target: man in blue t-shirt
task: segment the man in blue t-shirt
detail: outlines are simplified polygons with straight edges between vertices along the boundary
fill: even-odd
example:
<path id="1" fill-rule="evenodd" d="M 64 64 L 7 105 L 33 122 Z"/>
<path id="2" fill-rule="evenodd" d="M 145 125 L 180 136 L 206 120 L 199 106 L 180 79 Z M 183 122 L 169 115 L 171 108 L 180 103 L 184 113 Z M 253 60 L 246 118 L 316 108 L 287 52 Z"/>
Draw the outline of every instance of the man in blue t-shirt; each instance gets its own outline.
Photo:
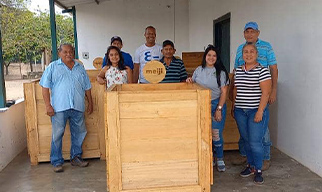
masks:
<path id="1" fill-rule="evenodd" d="M 125 52 L 121 51 L 124 61 L 124 64 L 129 67 L 130 67 L 132 71 L 133 70 L 134 66 L 132 58 L 130 54 Z M 121 50 L 123 46 L 122 39 L 118 36 L 113 36 L 111 39 L 111 45 L 114 46 L 118 47 Z M 107 63 L 106 59 L 106 55 L 105 55 L 103 60 L 102 67 L 103 68 Z"/>
<path id="2" fill-rule="evenodd" d="M 234 68 L 236 69 L 239 66 L 245 63 L 242 57 L 242 50 L 245 43 L 248 42 L 255 44 L 258 50 L 258 56 L 257 60 L 259 64 L 265 67 L 269 68 L 271 74 L 272 82 L 272 88 L 271 93 L 269 99 L 269 104 L 273 104 L 276 101 L 277 89 L 278 71 L 276 58 L 272 47 L 270 43 L 262 40 L 258 38 L 260 33 L 258 25 L 256 22 L 249 22 L 245 24 L 244 33 L 244 37 L 246 41 L 238 47 L 236 55 Z M 264 161 L 262 170 L 267 170 L 270 165 L 270 148 L 271 144 L 269 130 L 268 127 L 263 139 Z M 240 138 L 239 145 L 239 150 L 241 154 L 242 158 L 234 160 L 232 164 L 242 164 L 246 162 L 246 153 L 244 147 L 244 140 Z"/>

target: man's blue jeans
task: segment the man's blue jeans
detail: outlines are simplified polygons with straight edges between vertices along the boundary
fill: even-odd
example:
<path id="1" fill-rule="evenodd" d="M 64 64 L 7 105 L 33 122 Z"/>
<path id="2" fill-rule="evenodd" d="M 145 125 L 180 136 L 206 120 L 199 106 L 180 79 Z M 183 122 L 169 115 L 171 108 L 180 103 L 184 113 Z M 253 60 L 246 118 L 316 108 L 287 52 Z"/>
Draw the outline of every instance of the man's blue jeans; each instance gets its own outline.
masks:
<path id="1" fill-rule="evenodd" d="M 71 141 L 70 158 L 72 159 L 77 156 L 81 157 L 82 153 L 82 145 L 85 137 L 87 133 L 85 125 L 84 117 L 84 113 L 82 112 L 71 109 L 64 111 L 60 112 L 56 112 L 55 115 L 51 117 L 52 127 L 52 137 L 51 148 L 50 161 L 53 166 L 61 165 L 65 162 L 62 156 L 62 140 L 65 130 L 67 120 L 69 120 L 70 129 L 71 137 Z"/>
<path id="2" fill-rule="evenodd" d="M 262 121 L 258 123 L 254 122 L 254 118 L 257 111 L 257 109 L 247 109 L 235 108 L 234 113 L 235 118 L 241 137 L 244 139 L 245 143 L 245 147 L 248 164 L 249 164 L 259 170 L 263 169 L 262 168 L 263 154 L 263 140 L 267 127 L 269 118 L 269 114 L 267 106 L 263 113 Z"/>
<path id="3" fill-rule="evenodd" d="M 222 109 L 222 120 L 218 122 L 219 121 L 215 121 L 214 116 L 219 101 L 219 97 L 218 99 L 212 100 L 211 102 L 211 106 L 212 124 L 212 142 L 215 153 L 217 158 L 223 158 L 223 131 L 225 123 L 226 116 L 226 112 L 227 108 L 225 103 Z"/>
<path id="4" fill-rule="evenodd" d="M 270 138 L 270 133 L 268 127 L 267 125 L 267 127 L 262 143 L 263 141 L 263 148 L 264 152 L 263 156 L 263 160 L 270 160 L 270 148 L 272 144 Z M 246 156 L 245 143 L 244 139 L 241 136 L 238 143 L 239 147 L 239 151 L 242 156 Z M 269 116 L 267 121 L 269 122 Z M 268 107 L 267 110 L 269 111 Z"/>

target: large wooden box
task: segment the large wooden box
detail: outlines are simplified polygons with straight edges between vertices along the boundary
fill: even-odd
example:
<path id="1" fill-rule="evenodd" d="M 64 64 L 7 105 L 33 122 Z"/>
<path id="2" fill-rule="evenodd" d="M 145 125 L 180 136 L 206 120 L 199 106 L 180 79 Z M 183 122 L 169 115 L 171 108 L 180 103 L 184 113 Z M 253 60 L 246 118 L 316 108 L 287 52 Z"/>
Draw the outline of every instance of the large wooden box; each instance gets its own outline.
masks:
<path id="1" fill-rule="evenodd" d="M 27 135 L 28 152 L 30 156 L 31 164 L 35 165 L 39 162 L 45 162 L 50 161 L 51 135 L 52 131 L 50 117 L 46 115 L 45 105 L 43 100 L 41 87 L 39 84 L 39 80 L 28 83 L 24 83 L 25 109 L 25 116 Z M 87 132 L 87 134 L 83 144 L 83 158 L 98 158 L 105 159 L 106 155 L 105 142 L 104 119 L 104 86 L 100 85 L 96 82 L 96 77 L 99 71 L 97 70 L 87 70 L 92 86 L 93 108 L 93 112 L 90 116 L 85 113 L 85 117 Z M 69 125 L 67 125 L 63 139 L 63 155 L 64 159 L 70 159 L 70 148 L 71 144 L 70 137 Z"/>
<path id="2" fill-rule="evenodd" d="M 159 191 L 166 192 L 209 192 L 212 179 L 212 169 L 210 101 L 210 91 L 201 87 L 196 84 L 178 83 L 172 84 L 126 84 L 111 87 L 107 92 L 106 105 L 106 124 L 107 168 L 108 187 L 111 192 L 154 192 Z"/>

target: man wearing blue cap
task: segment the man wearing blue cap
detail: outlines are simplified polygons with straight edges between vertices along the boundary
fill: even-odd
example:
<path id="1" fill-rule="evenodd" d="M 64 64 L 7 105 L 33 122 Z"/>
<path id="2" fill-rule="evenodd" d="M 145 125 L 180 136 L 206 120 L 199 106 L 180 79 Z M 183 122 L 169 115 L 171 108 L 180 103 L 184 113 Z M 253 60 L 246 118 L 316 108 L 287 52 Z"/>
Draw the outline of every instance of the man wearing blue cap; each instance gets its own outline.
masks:
<path id="1" fill-rule="evenodd" d="M 124 61 L 124 64 L 129 67 L 130 67 L 132 71 L 134 67 L 134 66 L 132 58 L 130 54 L 125 52 L 121 51 Z M 113 36 L 111 39 L 111 45 L 114 46 L 118 47 L 121 50 L 123 46 L 122 41 L 122 39 L 118 36 Z M 102 68 L 107 65 L 106 55 L 105 55 L 103 60 L 102 67 Z"/>
<path id="2" fill-rule="evenodd" d="M 257 60 L 261 65 L 270 69 L 272 80 L 272 88 L 271 93 L 269 99 L 269 104 L 276 102 L 277 89 L 278 71 L 276 58 L 272 47 L 269 43 L 258 38 L 260 33 L 258 25 L 256 22 L 249 22 L 245 24 L 244 33 L 244 37 L 246 42 L 240 45 L 237 50 L 234 67 L 235 69 L 239 66 L 245 63 L 242 57 L 242 51 L 243 47 L 246 43 L 251 43 L 255 44 L 258 50 L 258 56 Z M 267 170 L 270 165 L 270 148 L 271 144 L 269 131 L 268 127 L 263 140 L 264 158 L 263 166 L 262 170 Z M 239 144 L 239 150 L 242 157 L 233 161 L 233 164 L 244 164 L 246 161 L 246 157 L 245 144 L 244 140 L 240 137 Z"/>

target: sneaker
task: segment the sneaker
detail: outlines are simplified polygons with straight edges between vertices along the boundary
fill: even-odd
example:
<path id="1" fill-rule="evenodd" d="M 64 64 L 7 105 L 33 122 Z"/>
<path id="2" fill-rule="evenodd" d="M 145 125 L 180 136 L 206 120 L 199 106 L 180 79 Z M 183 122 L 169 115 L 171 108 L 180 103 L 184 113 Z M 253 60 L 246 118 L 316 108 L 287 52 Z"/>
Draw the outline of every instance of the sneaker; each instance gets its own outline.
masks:
<path id="1" fill-rule="evenodd" d="M 225 164 L 223 160 L 221 159 L 222 160 L 217 160 L 217 170 L 220 172 L 224 172 L 225 170 Z"/>
<path id="2" fill-rule="evenodd" d="M 262 171 L 268 170 L 270 166 L 270 160 L 264 160 L 263 162 Z"/>
<path id="3" fill-rule="evenodd" d="M 63 172 L 64 170 L 63 171 L 63 166 L 61 165 L 57 165 L 53 167 L 53 171 L 57 173 L 59 172 Z"/>
<path id="4" fill-rule="evenodd" d="M 240 174 L 241 177 L 247 177 L 254 174 L 254 172 L 255 172 L 253 168 L 250 167 L 250 165 L 247 165 L 247 166 Z"/>
<path id="5" fill-rule="evenodd" d="M 80 157 L 76 156 L 75 158 L 71 160 L 71 165 L 73 166 L 86 167 L 90 164 L 86 161 L 85 161 Z"/>
<path id="6" fill-rule="evenodd" d="M 264 180 L 262 176 L 262 171 L 260 170 L 256 170 L 255 172 L 254 183 L 259 184 L 263 184 L 264 182 Z"/>
<path id="7" fill-rule="evenodd" d="M 246 156 L 241 156 L 240 154 L 237 158 L 232 160 L 232 164 L 235 165 L 242 165 L 246 164 L 247 159 Z"/>

